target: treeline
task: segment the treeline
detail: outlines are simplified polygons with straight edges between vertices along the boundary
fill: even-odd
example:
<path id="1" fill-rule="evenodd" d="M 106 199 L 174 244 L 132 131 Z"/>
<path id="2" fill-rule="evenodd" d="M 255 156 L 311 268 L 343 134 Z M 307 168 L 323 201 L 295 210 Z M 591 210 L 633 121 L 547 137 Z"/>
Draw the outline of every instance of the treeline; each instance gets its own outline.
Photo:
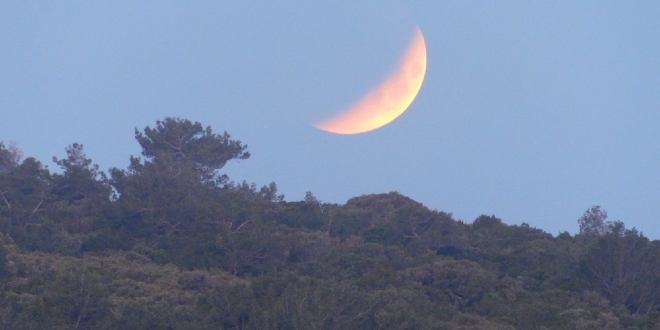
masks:
<path id="1" fill-rule="evenodd" d="M 230 160 L 250 158 L 245 144 L 185 119 L 169 118 L 134 134 L 142 149 L 142 157 L 131 157 L 127 169 L 111 168 L 107 175 L 85 155 L 83 145 L 75 143 L 66 148 L 66 157 L 52 159 L 62 170 L 54 174 L 35 158 L 23 158 L 19 148 L 0 144 L 0 329 L 660 329 L 660 245 L 620 222 L 606 222 L 606 212 L 594 206 L 579 220 L 580 234 L 561 233 L 556 237 L 525 224 L 509 226 L 494 216 L 481 216 L 469 224 L 454 220 L 451 214 L 432 210 L 395 192 L 354 197 L 344 205 L 322 203 L 309 191 L 303 201 L 285 202 L 274 183 L 260 188 L 253 184 L 232 182 L 218 171 Z"/>

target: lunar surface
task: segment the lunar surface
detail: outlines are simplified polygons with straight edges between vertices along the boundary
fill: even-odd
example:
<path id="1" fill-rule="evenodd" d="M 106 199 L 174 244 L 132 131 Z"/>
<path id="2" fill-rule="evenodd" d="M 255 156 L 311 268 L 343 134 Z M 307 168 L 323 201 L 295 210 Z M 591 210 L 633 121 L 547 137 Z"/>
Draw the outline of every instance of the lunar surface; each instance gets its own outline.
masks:
<path id="1" fill-rule="evenodd" d="M 338 134 L 354 134 L 368 132 L 383 126 L 391 122 L 399 116 L 412 104 L 422 85 L 425 75 L 427 62 L 425 42 L 421 31 L 418 27 L 397 68 L 381 84 L 370 91 L 361 99 L 351 106 L 334 117 L 313 125 L 319 129 Z"/>

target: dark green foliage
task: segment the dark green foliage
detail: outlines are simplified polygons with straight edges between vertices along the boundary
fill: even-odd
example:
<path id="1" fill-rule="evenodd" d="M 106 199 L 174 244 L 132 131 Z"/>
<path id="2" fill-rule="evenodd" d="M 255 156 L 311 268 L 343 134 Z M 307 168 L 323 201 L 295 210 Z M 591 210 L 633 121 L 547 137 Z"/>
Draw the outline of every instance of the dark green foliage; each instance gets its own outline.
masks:
<path id="1" fill-rule="evenodd" d="M 21 150 L 16 147 L 15 143 L 11 142 L 8 148 L 7 148 L 2 141 L 0 141 L 0 174 L 5 173 L 13 169 L 19 165 L 23 155 Z"/>
<path id="2" fill-rule="evenodd" d="M 260 188 L 255 184 L 231 182 L 219 171 L 229 160 L 249 158 L 245 145 L 187 120 L 170 117 L 135 135 L 144 158 L 131 157 L 128 169 L 111 169 L 109 179 L 85 154 L 82 145 L 75 143 L 66 148 L 66 158 L 54 158 L 62 173 L 52 173 L 33 157 L 23 160 L 18 148 L 0 143 L 0 329 L 508 329 L 659 329 L 660 312 L 660 241 L 652 241 L 620 222 L 605 222 L 606 212 L 594 206 L 579 219 L 580 234 L 561 233 L 556 237 L 528 225 L 507 225 L 495 216 L 480 216 L 470 225 L 454 219 L 451 214 L 430 209 L 397 192 L 352 197 L 345 205 L 322 203 L 309 191 L 303 201 L 284 201 L 274 182 Z"/>
<path id="3" fill-rule="evenodd" d="M 223 178 L 216 178 L 216 171 L 220 169 L 231 159 L 247 159 L 251 155 L 246 151 L 247 145 L 242 145 L 240 141 L 230 139 L 230 135 L 226 132 L 221 135 L 213 133 L 210 126 L 205 129 L 197 122 L 193 123 L 186 119 L 172 118 L 167 118 L 162 121 L 158 121 L 155 128 L 146 127 L 143 133 L 135 129 L 135 138 L 143 149 L 142 155 L 153 161 L 162 161 L 169 164 L 176 162 L 186 163 L 193 167 L 204 181 L 216 179 L 222 184 Z"/>
<path id="4" fill-rule="evenodd" d="M 607 219 L 607 212 L 600 209 L 600 206 L 594 206 L 586 211 L 582 217 L 578 221 L 580 229 L 580 233 L 587 236 L 594 236 L 603 235 L 607 232 L 608 228 L 608 224 L 605 220 Z"/>
<path id="5" fill-rule="evenodd" d="M 49 217 L 48 211 L 52 206 L 54 200 L 52 192 L 52 184 L 50 172 L 37 160 L 31 157 L 26 159 L 20 164 L 1 174 L 0 175 L 0 213 L 1 227 L 5 233 L 9 233 L 16 243 L 22 247 L 30 250 L 41 249 L 52 251 L 56 249 L 55 237 L 59 230 L 53 219 Z"/>
<path id="6" fill-rule="evenodd" d="M 626 229 L 623 223 L 615 222 L 610 225 L 606 233 L 592 242 L 581 258 L 581 265 L 586 282 L 590 284 L 592 289 L 599 292 L 610 301 L 612 306 L 624 306 L 634 314 L 648 314 L 660 308 L 660 263 L 660 258 L 657 241 L 651 242 L 635 230 Z"/>

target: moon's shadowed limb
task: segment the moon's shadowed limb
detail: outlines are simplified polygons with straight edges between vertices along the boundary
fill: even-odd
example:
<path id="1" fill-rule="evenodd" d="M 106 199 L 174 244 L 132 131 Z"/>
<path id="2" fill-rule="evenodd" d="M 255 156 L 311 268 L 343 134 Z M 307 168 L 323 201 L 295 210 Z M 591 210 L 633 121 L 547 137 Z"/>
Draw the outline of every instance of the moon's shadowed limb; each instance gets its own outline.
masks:
<path id="1" fill-rule="evenodd" d="M 367 94 L 360 100 L 341 113 L 332 118 L 314 125 L 319 129 L 338 134 L 356 134 L 370 131 L 386 125 L 402 114 L 411 104 L 420 90 L 424 79 L 427 63 L 425 42 L 420 29 L 416 28 L 414 36 L 399 64 L 386 80 Z"/>

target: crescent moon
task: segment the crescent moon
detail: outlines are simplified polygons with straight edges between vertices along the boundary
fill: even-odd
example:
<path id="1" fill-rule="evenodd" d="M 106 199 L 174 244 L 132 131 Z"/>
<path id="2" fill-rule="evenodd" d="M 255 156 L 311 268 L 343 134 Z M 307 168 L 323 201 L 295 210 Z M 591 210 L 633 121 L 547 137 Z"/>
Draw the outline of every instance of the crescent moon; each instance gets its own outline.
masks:
<path id="1" fill-rule="evenodd" d="M 386 125 L 402 114 L 413 102 L 421 88 L 425 76 L 427 61 L 425 41 L 420 29 L 416 28 L 413 38 L 395 70 L 378 86 L 373 89 L 360 100 L 336 116 L 313 125 L 322 130 L 338 134 L 354 134 L 367 132 Z"/>

